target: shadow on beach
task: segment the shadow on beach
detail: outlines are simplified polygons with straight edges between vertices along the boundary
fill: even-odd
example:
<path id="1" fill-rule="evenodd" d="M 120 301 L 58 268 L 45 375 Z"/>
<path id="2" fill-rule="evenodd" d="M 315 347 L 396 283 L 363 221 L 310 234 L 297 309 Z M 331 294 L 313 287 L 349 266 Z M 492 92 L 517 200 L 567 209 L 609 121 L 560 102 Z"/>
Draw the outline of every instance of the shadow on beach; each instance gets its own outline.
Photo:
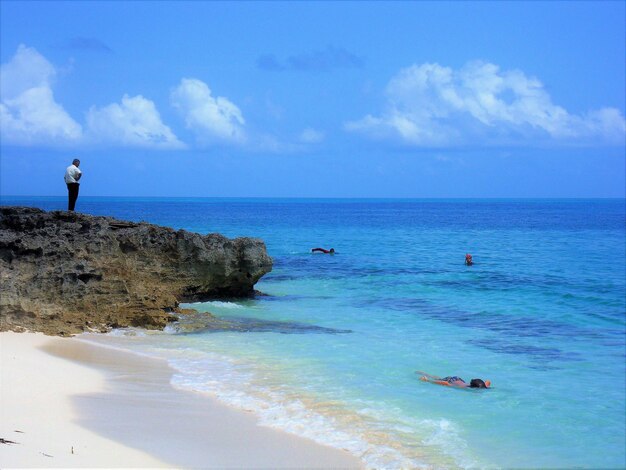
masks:
<path id="1" fill-rule="evenodd" d="M 320 445 L 310 440 L 258 425 L 255 415 L 231 408 L 201 394 L 174 389 L 169 383 L 174 371 L 162 360 L 143 357 L 70 339 L 49 344 L 42 350 L 53 355 L 99 369 L 107 377 L 103 392 L 73 395 L 72 402 L 78 416 L 78 424 L 103 436 L 145 452 L 172 466 L 190 468 L 224 467 L 255 468 L 315 467 L 354 468 L 362 466 L 357 458 L 343 451 Z"/>

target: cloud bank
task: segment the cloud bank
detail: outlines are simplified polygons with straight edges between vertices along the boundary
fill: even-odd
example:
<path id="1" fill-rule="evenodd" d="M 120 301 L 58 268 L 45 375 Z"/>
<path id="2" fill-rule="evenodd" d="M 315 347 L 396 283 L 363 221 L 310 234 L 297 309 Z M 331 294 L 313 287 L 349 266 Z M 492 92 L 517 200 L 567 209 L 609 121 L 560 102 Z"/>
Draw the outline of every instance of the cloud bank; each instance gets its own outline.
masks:
<path id="1" fill-rule="evenodd" d="M 85 128 L 74 120 L 54 98 L 52 85 L 57 72 L 54 66 L 35 49 L 20 45 L 14 57 L 0 68 L 1 99 L 0 106 L 0 135 L 3 144 L 28 146 L 39 145 L 55 146 L 100 144 L 109 146 L 138 147 L 157 149 L 181 149 L 187 147 L 162 120 L 154 102 L 140 95 L 132 97 L 125 94 L 119 103 L 114 103 L 101 107 L 92 106 L 86 114 Z M 193 131 L 201 144 L 221 143 L 242 144 L 247 140 L 244 130 L 245 121 L 239 108 L 225 97 L 214 97 L 206 83 L 196 79 L 182 79 L 180 83 L 170 94 L 171 105 L 179 111 L 187 127 Z"/>
<path id="2" fill-rule="evenodd" d="M 0 89 L 2 93 L 0 104 L 0 137 L 4 143 L 19 145 L 28 145 L 76 142 L 82 138 L 82 126 L 73 120 L 60 104 L 55 101 L 52 85 L 56 72 L 55 67 L 33 48 L 20 45 L 14 57 L 7 63 L 0 66 Z"/>
<path id="3" fill-rule="evenodd" d="M 544 141 L 575 143 L 607 143 L 624 144 L 626 125 L 623 115 L 616 108 L 605 108 L 578 115 L 569 113 L 562 107 L 555 104 L 539 80 L 518 70 L 502 71 L 497 65 L 480 61 L 467 63 L 460 71 L 432 63 L 411 66 L 400 71 L 388 84 L 386 90 L 387 102 L 386 109 L 378 116 L 368 115 L 358 120 L 345 123 L 345 129 L 379 139 L 388 139 L 414 146 L 451 146 L 463 144 L 511 144 Z"/>
<path id="4" fill-rule="evenodd" d="M 88 135 L 90 141 L 108 142 L 114 145 L 169 149 L 185 148 L 184 145 L 162 121 L 154 103 L 140 95 L 133 97 L 124 95 L 120 104 L 113 103 L 100 109 L 92 107 L 87 114 Z"/>
<path id="5" fill-rule="evenodd" d="M 235 143 L 243 143 L 246 137 L 244 130 L 245 121 L 239 108 L 225 97 L 213 97 L 212 93 L 207 84 L 197 79 L 190 79 L 184 78 L 180 83 L 171 93 L 170 99 L 172 106 L 180 112 L 184 119 L 186 126 L 195 133 L 200 142 L 208 143 L 217 141 Z"/>
<path id="6" fill-rule="evenodd" d="M 0 107 L 0 135 L 3 144 L 27 146 L 38 145 L 52 146 L 97 144 L 160 149 L 175 149 L 186 147 L 162 121 L 154 103 L 140 95 L 133 97 L 125 95 L 120 103 L 113 103 L 101 108 L 91 107 L 86 116 L 86 128 L 75 121 L 55 99 L 52 88 L 57 71 L 49 61 L 33 48 L 20 45 L 14 57 L 0 68 L 0 89 L 2 93 Z"/>

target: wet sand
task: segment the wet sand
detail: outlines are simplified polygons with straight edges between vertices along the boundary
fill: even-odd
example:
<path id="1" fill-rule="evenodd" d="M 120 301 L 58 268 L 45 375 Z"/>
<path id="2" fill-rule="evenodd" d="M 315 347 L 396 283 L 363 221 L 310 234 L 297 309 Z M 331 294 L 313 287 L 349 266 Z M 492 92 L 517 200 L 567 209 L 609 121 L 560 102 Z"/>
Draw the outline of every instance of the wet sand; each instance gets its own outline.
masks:
<path id="1" fill-rule="evenodd" d="M 254 414 L 233 409 L 205 395 L 177 390 L 170 385 L 172 371 L 164 361 L 88 344 L 74 338 L 59 338 L 29 333 L 0 333 L 0 437 L 17 444 L 0 444 L 0 467 L 121 467 L 304 468 L 355 468 L 363 466 L 358 459 L 344 451 L 320 445 L 310 440 L 258 425 Z"/>

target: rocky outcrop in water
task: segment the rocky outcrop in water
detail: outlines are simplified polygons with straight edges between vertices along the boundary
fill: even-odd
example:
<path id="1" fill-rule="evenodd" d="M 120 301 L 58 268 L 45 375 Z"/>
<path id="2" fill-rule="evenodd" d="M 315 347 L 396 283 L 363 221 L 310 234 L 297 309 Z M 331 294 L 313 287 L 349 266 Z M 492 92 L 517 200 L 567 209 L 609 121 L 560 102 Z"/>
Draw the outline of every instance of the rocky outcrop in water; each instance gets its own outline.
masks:
<path id="1" fill-rule="evenodd" d="M 273 267 L 262 240 L 250 238 L 229 239 L 219 234 L 203 235 L 144 223 L 136 223 L 64 211 L 46 212 L 35 208 L 15 207 L 0 207 L 0 330 L 30 330 L 59 335 L 68 335 L 87 330 L 105 331 L 113 327 L 136 326 L 148 328 L 163 328 L 168 322 L 176 320 L 180 302 L 251 296 L 256 282 Z"/>

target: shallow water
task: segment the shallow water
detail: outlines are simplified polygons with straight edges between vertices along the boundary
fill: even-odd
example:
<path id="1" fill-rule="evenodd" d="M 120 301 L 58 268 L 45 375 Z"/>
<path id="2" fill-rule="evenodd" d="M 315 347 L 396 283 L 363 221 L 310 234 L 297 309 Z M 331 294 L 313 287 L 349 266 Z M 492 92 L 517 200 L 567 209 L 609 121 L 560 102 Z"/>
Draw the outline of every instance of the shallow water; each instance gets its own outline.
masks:
<path id="1" fill-rule="evenodd" d="M 209 302 L 192 306 L 233 321 L 237 328 L 183 334 L 172 328 L 162 334 L 120 330 L 106 339 L 117 346 L 167 358 L 175 369 L 174 386 L 210 393 L 235 406 L 256 411 L 263 424 L 281 428 L 353 451 L 372 467 L 434 466 L 439 467 L 625 467 L 626 253 L 624 200 L 367 200 L 120 199 L 82 198 L 77 205 L 81 211 L 155 223 L 206 233 L 219 232 L 229 236 L 256 236 L 264 239 L 275 262 L 274 271 L 263 278 L 256 288 L 269 295 L 252 300 Z M 492 380 L 492 390 L 455 390 L 419 382 L 415 371 Z M 48 209 L 63 209 L 63 198 L 3 198 L 2 203 L 32 205 Z M 317 245 L 338 250 L 334 256 L 309 253 Z M 466 252 L 472 253 L 476 264 L 468 268 L 462 263 Z"/>

